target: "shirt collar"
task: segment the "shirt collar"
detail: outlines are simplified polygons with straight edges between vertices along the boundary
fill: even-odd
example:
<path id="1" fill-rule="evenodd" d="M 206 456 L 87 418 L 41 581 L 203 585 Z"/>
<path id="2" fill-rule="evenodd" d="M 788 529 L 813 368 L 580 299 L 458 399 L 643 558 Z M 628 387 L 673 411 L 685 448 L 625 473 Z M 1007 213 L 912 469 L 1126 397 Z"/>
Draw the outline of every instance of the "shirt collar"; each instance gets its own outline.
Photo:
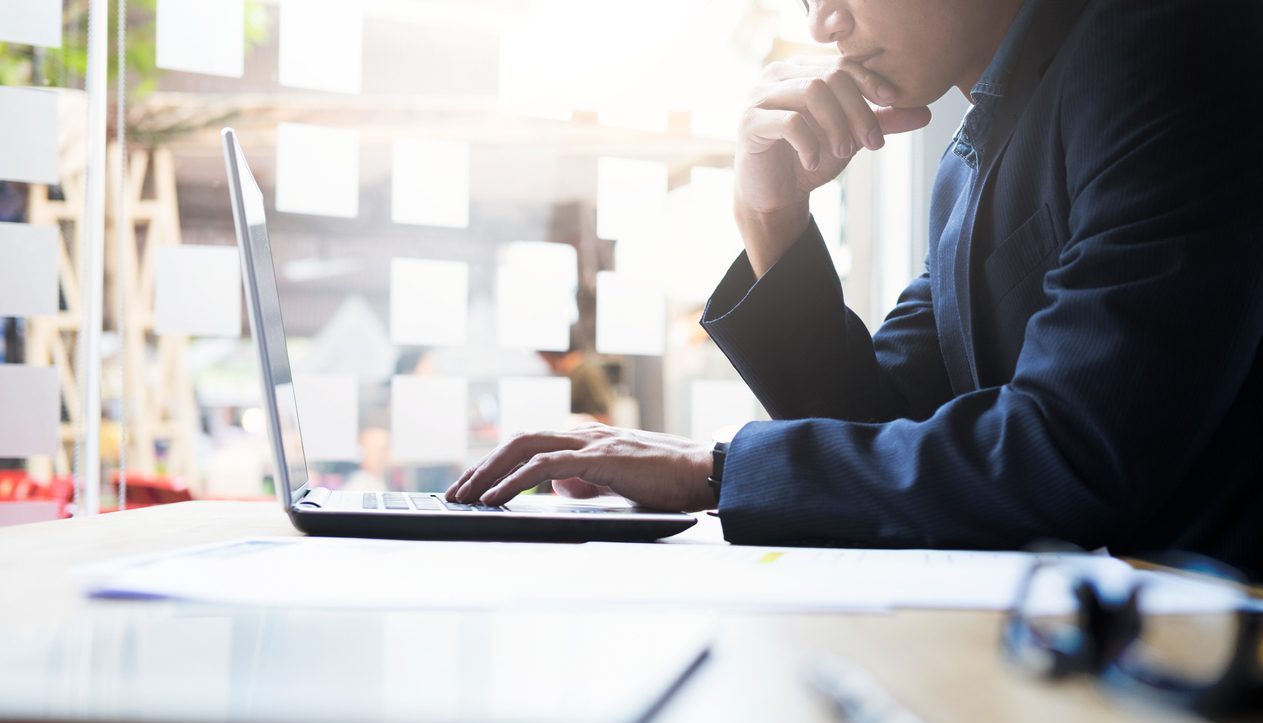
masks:
<path id="1" fill-rule="evenodd" d="M 1041 7 L 1049 4 L 1053 0 L 1026 0 L 1012 22 L 994 57 L 971 92 L 976 102 L 979 95 L 991 96 L 998 99 L 1004 96 L 1017 64 L 1023 42 L 1039 14 Z"/>

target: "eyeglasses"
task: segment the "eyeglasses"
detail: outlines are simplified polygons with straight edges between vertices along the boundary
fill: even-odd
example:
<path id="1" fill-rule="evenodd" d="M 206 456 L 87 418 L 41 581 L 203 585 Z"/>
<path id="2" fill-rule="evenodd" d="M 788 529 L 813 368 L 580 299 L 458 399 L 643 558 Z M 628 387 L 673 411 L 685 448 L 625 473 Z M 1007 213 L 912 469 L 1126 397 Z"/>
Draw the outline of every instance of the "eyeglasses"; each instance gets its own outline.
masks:
<path id="1" fill-rule="evenodd" d="M 1194 589 L 1178 590 L 1180 578 L 1139 571 L 1122 578 L 1060 560 L 1043 559 L 1033 564 L 1003 625 L 1002 645 L 1007 658 L 1026 671 L 1048 679 L 1061 679 L 1077 674 L 1096 675 L 1105 682 L 1141 690 L 1169 703 L 1209 716 L 1263 710 L 1263 601 L 1253 600 L 1231 587 L 1184 579 Z M 1188 614 L 1190 600 L 1199 612 Z"/>
<path id="2" fill-rule="evenodd" d="M 809 0 L 801 0 L 802 5 L 805 13 L 810 14 L 810 9 Z"/>

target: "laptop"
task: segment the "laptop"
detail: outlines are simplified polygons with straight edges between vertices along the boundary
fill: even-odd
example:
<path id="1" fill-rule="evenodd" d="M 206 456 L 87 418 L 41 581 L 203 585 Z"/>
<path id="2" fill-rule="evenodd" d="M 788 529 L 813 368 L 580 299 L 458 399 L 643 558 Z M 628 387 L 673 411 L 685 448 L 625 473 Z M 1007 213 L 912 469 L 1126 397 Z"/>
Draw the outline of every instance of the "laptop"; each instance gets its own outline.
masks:
<path id="1" fill-rule="evenodd" d="M 295 528 L 314 535 L 425 539 L 569 541 L 649 541 L 676 534 L 696 524 L 696 518 L 687 514 L 644 510 L 626 504 L 568 501 L 550 496 L 529 496 L 498 507 L 450 503 L 440 493 L 360 492 L 333 490 L 313 483 L 308 476 L 270 243 L 267 232 L 263 196 L 249 168 L 234 129 L 224 128 L 222 135 L 236 236 L 241 253 L 250 324 L 260 362 L 268 434 L 274 457 L 278 497 Z"/>

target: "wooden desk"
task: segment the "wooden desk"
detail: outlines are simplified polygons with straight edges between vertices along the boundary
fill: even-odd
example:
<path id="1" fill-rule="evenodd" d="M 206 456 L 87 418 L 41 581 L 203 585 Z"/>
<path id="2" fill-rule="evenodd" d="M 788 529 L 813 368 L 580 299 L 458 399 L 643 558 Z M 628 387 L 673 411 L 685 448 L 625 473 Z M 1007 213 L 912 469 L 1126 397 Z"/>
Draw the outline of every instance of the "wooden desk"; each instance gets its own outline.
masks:
<path id="1" fill-rule="evenodd" d="M 916 611 L 882 615 L 797 615 L 719 614 L 717 639 L 712 658 L 666 708 L 661 719 L 673 721 L 722 720 L 835 721 L 829 706 L 802 680 L 805 663 L 820 652 L 831 652 L 865 668 L 907 707 L 928 721 L 1171 721 L 1192 720 L 1132 698 L 1115 696 L 1087 681 L 1053 685 L 1024 678 L 1004 665 L 997 652 L 1000 617 L 997 613 Z M 275 503 L 190 502 L 95 517 L 0 529 L 0 619 L 11 625 L 19 621 L 81 620 L 122 611 L 142 616 L 169 603 L 123 602 L 85 599 L 69 571 L 75 565 L 246 536 L 296 535 Z M 556 684 L 547 670 L 523 671 L 524 678 L 539 684 Z M 460 613 L 475 625 L 496 613 Z"/>

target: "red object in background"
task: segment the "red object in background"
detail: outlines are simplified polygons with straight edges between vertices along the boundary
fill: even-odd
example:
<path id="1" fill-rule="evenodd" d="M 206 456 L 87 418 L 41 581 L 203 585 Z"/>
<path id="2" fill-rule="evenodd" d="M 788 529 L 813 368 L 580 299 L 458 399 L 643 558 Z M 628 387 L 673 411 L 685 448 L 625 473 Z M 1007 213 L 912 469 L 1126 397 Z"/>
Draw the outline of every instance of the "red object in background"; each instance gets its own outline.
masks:
<path id="1" fill-rule="evenodd" d="M 132 509 L 193 500 L 192 493 L 183 481 L 160 476 L 149 476 L 127 473 L 126 509 Z M 117 471 L 111 476 L 112 489 L 117 490 L 120 475 Z M 101 511 L 116 511 L 115 507 Z"/>
<path id="2" fill-rule="evenodd" d="M 31 489 L 34 483 L 23 470 L 0 470 L 0 501 L 14 501 L 31 499 Z"/>
<path id="3" fill-rule="evenodd" d="M 74 486 L 72 477 L 55 477 L 46 486 L 30 478 L 24 470 L 0 470 L 0 503 L 8 501 L 58 501 L 61 517 L 69 517 L 68 507 L 74 498 Z M 129 474 L 127 478 L 127 508 L 132 509 L 192 500 L 192 494 L 185 483 L 165 477 Z M 112 489 L 117 489 L 119 476 L 116 471 L 111 478 Z M 102 512 L 115 512 L 117 508 L 102 508 Z"/>
<path id="4" fill-rule="evenodd" d="M 58 513 L 60 517 L 69 517 L 68 506 L 73 499 L 73 480 L 69 477 L 56 477 L 47 485 L 43 485 L 28 476 L 24 470 L 2 470 L 0 474 L 0 503 L 9 502 L 50 501 L 58 503 Z"/>

